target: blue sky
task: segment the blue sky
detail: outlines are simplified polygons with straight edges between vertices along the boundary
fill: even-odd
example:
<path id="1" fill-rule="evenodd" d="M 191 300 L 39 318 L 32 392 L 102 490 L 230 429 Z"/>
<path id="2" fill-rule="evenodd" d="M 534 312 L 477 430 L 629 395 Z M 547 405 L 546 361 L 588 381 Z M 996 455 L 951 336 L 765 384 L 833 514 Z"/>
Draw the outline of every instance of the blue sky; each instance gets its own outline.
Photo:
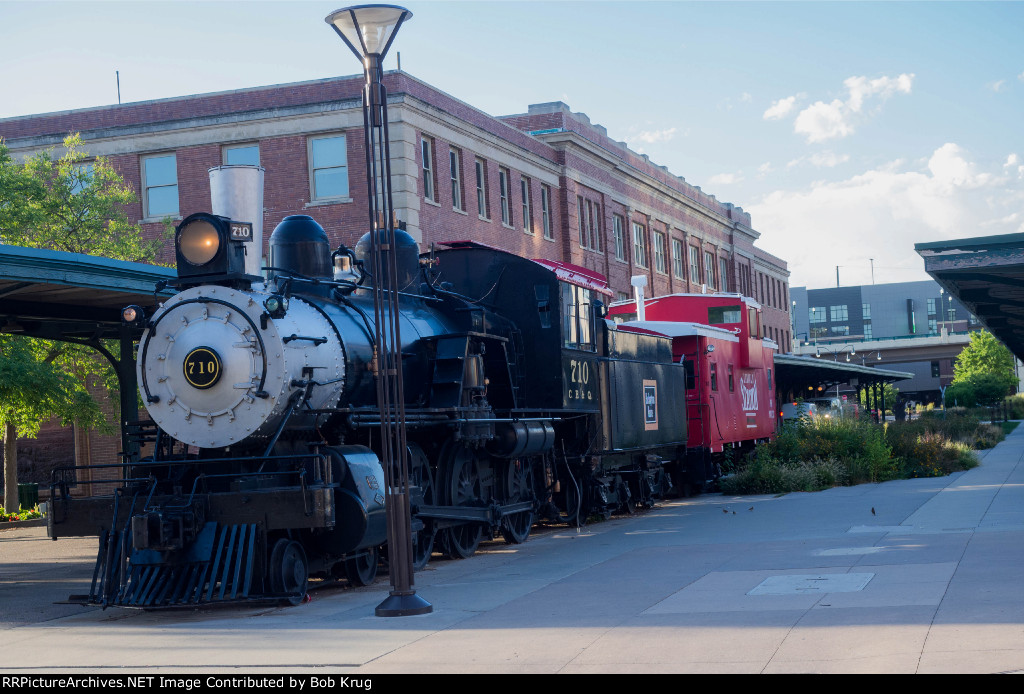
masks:
<path id="1" fill-rule="evenodd" d="M 529 104 L 560 100 L 695 186 L 751 212 L 761 247 L 789 262 L 794 286 L 834 287 L 837 264 L 842 284 L 870 283 L 872 258 L 876 283 L 926 279 L 914 242 L 1024 231 L 1024 2 L 486 2 L 405 2 L 415 16 L 401 31 L 385 65 L 391 70 L 400 51 L 403 70 L 495 116 L 523 112 Z M 358 73 L 360 66 L 322 19 L 343 2 L 14 2 L 0 0 L 0 117 L 117 103 L 115 70 L 120 70 L 122 99 L 126 102 Z"/>

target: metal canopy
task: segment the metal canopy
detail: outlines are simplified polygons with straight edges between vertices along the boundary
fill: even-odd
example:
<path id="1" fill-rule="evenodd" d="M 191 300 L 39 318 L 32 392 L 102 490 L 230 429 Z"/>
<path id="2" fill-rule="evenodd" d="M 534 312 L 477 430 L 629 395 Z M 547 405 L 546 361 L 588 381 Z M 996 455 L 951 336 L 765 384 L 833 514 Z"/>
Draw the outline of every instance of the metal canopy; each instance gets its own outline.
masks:
<path id="1" fill-rule="evenodd" d="M 913 373 L 871 367 L 864 365 L 833 361 L 820 358 L 782 354 L 774 356 L 777 391 L 781 394 L 789 392 L 803 392 L 810 386 L 816 387 L 821 386 L 826 388 L 834 385 L 855 382 L 860 386 L 878 383 L 890 383 L 913 378 Z"/>
<path id="2" fill-rule="evenodd" d="M 158 284 L 176 278 L 174 269 L 65 252 L 0 245 L 0 332 L 61 340 L 78 341 L 100 339 L 118 339 L 121 334 L 120 310 L 127 305 L 153 306 L 159 298 L 155 291 Z M 171 290 L 163 290 L 161 294 L 169 297 Z"/>
<path id="3" fill-rule="evenodd" d="M 138 419 L 137 388 L 133 343 L 141 336 L 142 326 L 130 328 L 121 324 L 121 309 L 129 305 L 143 306 L 149 314 L 161 296 L 166 297 L 174 292 L 158 288 L 176 277 L 175 269 L 64 252 L 0 245 L 0 332 L 4 333 L 84 344 L 94 348 L 111 362 L 117 373 L 120 386 L 120 408 L 122 423 Z M 122 452 L 129 457 L 138 452 L 129 439 L 126 428 L 121 426 Z M 100 341 L 105 339 L 118 340 L 119 348 L 116 355 L 105 348 Z"/>
<path id="4" fill-rule="evenodd" d="M 981 323 L 1006 345 L 1020 359 L 1024 359 L 1024 233 L 915 244 L 915 250 L 924 259 L 926 272 L 977 316 Z"/>

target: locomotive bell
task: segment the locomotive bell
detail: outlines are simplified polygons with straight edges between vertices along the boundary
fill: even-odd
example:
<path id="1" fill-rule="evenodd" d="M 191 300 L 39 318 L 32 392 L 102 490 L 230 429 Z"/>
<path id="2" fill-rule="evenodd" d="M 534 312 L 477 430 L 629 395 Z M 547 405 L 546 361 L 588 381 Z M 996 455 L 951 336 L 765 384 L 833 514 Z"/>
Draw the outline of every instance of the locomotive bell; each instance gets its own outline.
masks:
<path id="1" fill-rule="evenodd" d="M 269 239 L 271 267 L 294 272 L 308 277 L 321 278 L 331 278 L 333 274 L 330 251 L 327 234 L 321 225 L 308 215 L 291 215 L 286 217 L 277 226 Z M 272 276 L 277 273 L 272 271 Z"/>
<path id="2" fill-rule="evenodd" d="M 395 250 L 398 284 L 396 290 L 400 292 L 412 291 L 418 276 L 419 268 L 419 245 L 406 231 L 396 228 L 394 232 L 395 238 Z M 371 232 L 367 232 L 359 241 L 354 250 L 356 258 L 363 263 L 363 268 L 373 268 L 373 261 L 371 255 Z M 384 245 L 386 241 L 385 230 L 377 230 L 378 242 Z M 379 282 L 379 286 L 388 287 L 388 282 L 386 277 Z"/>

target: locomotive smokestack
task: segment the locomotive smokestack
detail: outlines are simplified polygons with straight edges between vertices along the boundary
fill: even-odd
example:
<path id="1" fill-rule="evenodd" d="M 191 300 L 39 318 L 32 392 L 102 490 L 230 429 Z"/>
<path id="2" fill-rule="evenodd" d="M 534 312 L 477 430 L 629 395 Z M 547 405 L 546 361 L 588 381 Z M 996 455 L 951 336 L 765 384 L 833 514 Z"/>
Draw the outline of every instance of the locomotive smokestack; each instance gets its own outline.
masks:
<path id="1" fill-rule="evenodd" d="M 246 244 L 245 273 L 249 275 L 260 276 L 262 269 L 263 241 L 263 212 L 264 168 L 260 166 L 248 165 L 223 165 L 209 169 L 211 192 L 211 212 L 238 222 L 248 222 L 252 224 L 253 237 L 251 244 Z"/>
<path id="2" fill-rule="evenodd" d="M 647 284 L 647 277 L 642 275 L 631 277 L 631 284 L 634 288 L 635 299 L 637 308 L 637 320 L 641 321 L 645 321 L 645 312 L 644 289 Z"/>

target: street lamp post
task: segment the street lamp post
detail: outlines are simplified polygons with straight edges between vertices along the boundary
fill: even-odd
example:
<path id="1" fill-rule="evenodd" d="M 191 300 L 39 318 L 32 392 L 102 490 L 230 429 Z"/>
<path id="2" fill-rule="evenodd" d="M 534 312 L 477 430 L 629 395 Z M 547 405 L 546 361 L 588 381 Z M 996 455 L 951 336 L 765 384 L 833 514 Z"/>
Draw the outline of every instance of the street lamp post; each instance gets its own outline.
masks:
<path id="1" fill-rule="evenodd" d="M 409 491 L 409 460 L 406 435 L 399 318 L 399 290 L 394 216 L 390 182 L 390 164 L 386 90 L 383 84 L 383 60 L 400 26 L 412 16 L 410 11 L 394 5 L 359 5 L 337 10 L 324 18 L 363 64 L 365 80 L 363 95 L 364 134 L 370 229 L 370 255 L 373 268 L 375 378 L 380 415 L 381 455 L 386 477 L 387 493 L 385 498 L 391 593 L 375 610 L 376 616 L 400 616 L 424 614 L 432 612 L 432 606 L 416 594 L 413 584 L 412 536 Z"/>

